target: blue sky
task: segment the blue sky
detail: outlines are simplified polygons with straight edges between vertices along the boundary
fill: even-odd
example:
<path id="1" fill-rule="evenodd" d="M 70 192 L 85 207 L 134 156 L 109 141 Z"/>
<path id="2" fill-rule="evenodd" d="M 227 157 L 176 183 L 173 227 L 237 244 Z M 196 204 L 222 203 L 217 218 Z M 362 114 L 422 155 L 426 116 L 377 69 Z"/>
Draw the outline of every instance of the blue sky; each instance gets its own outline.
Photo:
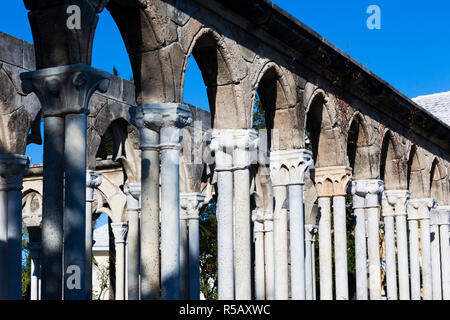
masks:
<path id="1" fill-rule="evenodd" d="M 328 0 L 317 1 L 291 0 L 275 0 L 274 3 L 288 12 L 365 66 L 409 97 L 450 90 L 450 23 L 448 17 L 450 10 L 450 1 L 436 0 L 421 1 L 417 0 L 348 0 L 344 1 Z M 115 65 L 121 76 L 127 79 L 131 78 L 132 74 L 127 54 L 119 32 L 110 15 L 106 11 L 101 13 L 93 50 L 93 66 L 111 72 Z M 27 17 L 27 12 L 21 0 L 7 0 L 0 3 L 0 31 L 7 33 L 32 43 L 32 37 Z M 207 109 L 208 105 L 205 88 L 199 70 L 191 58 L 186 77 L 184 100 L 197 106 Z M 366 26 L 366 21 L 369 16 L 366 12 L 367 7 L 374 4 L 381 8 L 381 30 L 369 30 Z M 32 156 L 32 163 L 42 162 L 42 148 L 30 145 L 26 153 Z"/>

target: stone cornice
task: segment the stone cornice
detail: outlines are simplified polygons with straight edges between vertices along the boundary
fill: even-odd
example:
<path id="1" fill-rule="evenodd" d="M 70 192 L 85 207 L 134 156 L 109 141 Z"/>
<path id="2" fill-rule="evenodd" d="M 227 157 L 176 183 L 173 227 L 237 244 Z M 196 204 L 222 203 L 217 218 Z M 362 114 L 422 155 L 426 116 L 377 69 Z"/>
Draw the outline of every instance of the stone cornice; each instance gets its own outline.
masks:
<path id="1" fill-rule="evenodd" d="M 304 149 L 300 149 L 298 150 L 274 151 L 270 152 L 270 169 L 272 180 L 274 180 L 277 185 L 293 185 L 304 184 L 306 171 L 313 165 L 312 152 Z M 286 171 L 287 169 L 288 177 L 286 177 Z"/>
<path id="2" fill-rule="evenodd" d="M 333 167 L 328 167 L 318 168 L 314 169 L 313 180 L 315 184 L 317 195 L 317 197 L 322 197 L 343 196 L 347 195 L 347 190 L 348 184 L 351 178 L 351 168 L 344 166 L 337 166 Z"/>
<path id="3" fill-rule="evenodd" d="M 432 198 L 422 198 L 420 199 L 410 199 L 407 204 L 408 220 L 419 220 L 430 219 L 430 210 L 436 207 L 437 203 L 436 199 Z"/>
<path id="4" fill-rule="evenodd" d="M 104 93 L 108 90 L 110 79 L 110 74 L 106 72 L 95 69 L 88 65 L 84 64 L 75 64 L 71 65 L 42 69 L 31 72 L 26 72 L 19 74 L 22 81 L 22 90 L 27 94 L 34 92 L 37 96 L 41 104 L 44 117 L 51 116 L 58 116 L 62 117 L 68 114 L 89 113 L 89 101 L 93 93 L 97 90 Z"/>
<path id="5" fill-rule="evenodd" d="M 384 217 L 391 216 L 406 216 L 407 212 L 407 202 L 410 196 L 410 192 L 407 190 L 384 190 L 382 197 L 382 214 Z"/>

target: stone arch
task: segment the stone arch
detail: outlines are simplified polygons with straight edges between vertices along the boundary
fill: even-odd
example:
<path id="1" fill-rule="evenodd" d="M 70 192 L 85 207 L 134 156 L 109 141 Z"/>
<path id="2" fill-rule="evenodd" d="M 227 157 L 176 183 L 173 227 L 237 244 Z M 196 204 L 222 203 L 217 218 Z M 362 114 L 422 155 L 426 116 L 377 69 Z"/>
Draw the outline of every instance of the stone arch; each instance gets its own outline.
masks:
<path id="1" fill-rule="evenodd" d="M 438 205 L 442 205 L 446 204 L 447 200 L 446 183 L 446 173 L 439 159 L 440 158 L 435 157 L 432 163 L 430 174 L 430 179 L 429 183 L 430 189 L 430 196 L 438 201 Z"/>
<path id="2" fill-rule="evenodd" d="M 380 179 L 384 181 L 384 186 L 385 190 L 404 190 L 407 188 L 406 169 L 406 163 L 403 159 L 403 156 L 399 147 L 400 143 L 393 133 L 389 129 L 385 133 L 382 141 L 380 157 Z"/>
<path id="3" fill-rule="evenodd" d="M 215 31 L 211 28 L 207 27 L 202 27 L 194 36 L 184 60 L 184 65 L 181 77 L 181 91 L 184 88 L 185 72 L 190 54 L 194 57 L 201 72 L 203 80 L 207 88 L 207 92 L 211 116 L 212 128 L 223 129 L 227 128 L 234 129 L 246 128 L 247 124 L 246 117 L 241 116 L 247 114 L 239 101 L 238 89 L 236 85 L 237 81 L 233 72 L 232 59 L 231 55 L 223 38 Z"/>
<path id="4" fill-rule="evenodd" d="M 362 115 L 358 112 L 356 112 L 351 119 L 347 134 L 347 157 L 348 165 L 353 169 L 353 179 L 358 180 L 371 179 L 375 178 L 373 170 L 373 159 L 370 153 L 371 141 L 367 125 Z"/>
<path id="5" fill-rule="evenodd" d="M 425 173 L 426 167 L 422 151 L 417 145 L 413 145 L 409 154 L 407 172 L 407 188 L 411 193 L 411 198 L 424 198 L 428 197 L 429 193 L 429 185 L 428 185 Z"/>
<path id="6" fill-rule="evenodd" d="M 256 98 L 256 94 L 258 94 L 264 114 L 266 122 L 268 142 L 267 146 L 269 150 L 287 150 L 297 148 L 301 142 L 296 125 L 298 122 L 295 108 L 296 102 L 290 86 L 286 77 L 278 65 L 273 62 L 267 62 L 262 68 L 258 74 L 256 81 L 252 86 L 254 91 L 252 100 L 252 110 L 253 110 Z"/>
<path id="7" fill-rule="evenodd" d="M 24 223 L 27 227 L 34 226 L 40 226 L 42 221 L 42 204 L 43 198 L 41 194 L 36 190 L 32 189 L 28 189 L 23 193 L 22 198 L 22 218 Z"/>
<path id="8" fill-rule="evenodd" d="M 341 143 L 339 136 L 334 124 L 335 123 L 329 111 L 330 105 L 330 98 L 321 88 L 316 88 L 308 100 L 306 111 L 307 112 L 305 130 L 305 139 L 309 140 L 311 149 L 312 149 L 314 161 L 316 167 L 324 167 L 342 165 L 344 160 L 342 156 Z"/>

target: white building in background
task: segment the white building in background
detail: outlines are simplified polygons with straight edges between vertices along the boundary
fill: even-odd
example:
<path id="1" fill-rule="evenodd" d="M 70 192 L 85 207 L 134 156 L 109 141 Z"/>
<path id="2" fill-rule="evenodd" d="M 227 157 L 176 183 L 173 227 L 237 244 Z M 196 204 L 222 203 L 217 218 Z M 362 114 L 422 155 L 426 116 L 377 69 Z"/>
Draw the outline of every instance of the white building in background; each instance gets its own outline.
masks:
<path id="1" fill-rule="evenodd" d="M 93 299 L 105 300 L 109 300 L 109 240 L 108 225 L 107 223 L 102 226 L 95 229 L 93 233 L 93 237 L 94 241 L 92 252 L 93 252 L 93 273 L 92 277 Z"/>

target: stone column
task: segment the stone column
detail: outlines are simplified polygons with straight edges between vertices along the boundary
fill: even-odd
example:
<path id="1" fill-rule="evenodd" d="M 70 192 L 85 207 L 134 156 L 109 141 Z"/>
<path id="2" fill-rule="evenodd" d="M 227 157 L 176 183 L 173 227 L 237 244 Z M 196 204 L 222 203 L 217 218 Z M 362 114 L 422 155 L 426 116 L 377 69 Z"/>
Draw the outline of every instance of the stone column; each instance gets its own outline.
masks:
<path id="1" fill-rule="evenodd" d="M 6 193 L 6 197 L 3 197 L 4 202 L 1 204 L 2 208 L 0 208 L 1 222 L 6 223 L 1 233 L 2 249 L 1 285 L 6 287 L 6 298 L 10 300 L 20 300 L 22 296 L 21 266 L 22 258 L 21 252 L 22 238 L 22 185 L 24 173 L 29 169 L 30 158 L 23 155 L 13 154 L 0 154 L 0 176 L 4 178 L 4 183 L 0 184 L 0 192 Z"/>
<path id="2" fill-rule="evenodd" d="M 128 223 L 127 244 L 128 264 L 128 268 L 127 272 L 128 276 L 128 300 L 139 300 L 139 272 L 140 268 L 139 241 L 140 232 L 139 227 L 139 218 L 140 204 L 141 184 L 139 183 L 130 182 L 124 187 L 124 192 L 127 198 L 126 207 Z"/>
<path id="3" fill-rule="evenodd" d="M 43 289 L 42 294 L 44 299 L 61 299 L 64 292 L 64 299 L 86 299 L 86 254 L 85 250 L 86 204 L 86 117 L 89 112 L 89 100 L 96 89 L 106 93 L 109 85 L 109 74 L 95 69 L 85 64 L 74 64 L 72 65 L 49 68 L 21 74 L 23 92 L 28 93 L 33 92 L 37 95 L 42 105 L 44 119 L 44 182 L 43 223 L 42 227 L 43 237 L 42 273 Z M 63 233 L 64 235 L 64 260 L 62 256 Z M 60 286 L 64 282 L 64 291 Z"/>
<path id="4" fill-rule="evenodd" d="M 332 300 L 332 284 L 330 284 L 332 272 L 331 259 L 331 222 L 330 203 L 331 197 L 334 197 L 333 201 L 335 253 L 336 300 L 348 300 L 347 244 L 346 239 L 346 219 L 345 196 L 347 193 L 347 188 L 351 175 L 351 168 L 343 166 L 316 168 L 314 177 L 321 215 L 322 224 L 319 222 L 319 246 L 323 246 L 320 251 L 321 271 L 320 278 L 324 277 L 323 282 L 321 280 L 321 300 Z M 322 257 L 324 265 L 322 269 Z M 322 285 L 324 290 L 322 291 Z"/>
<path id="5" fill-rule="evenodd" d="M 86 186 L 86 250 L 86 295 L 88 300 L 92 300 L 92 257 L 93 235 L 92 212 L 92 205 L 94 201 L 94 190 L 99 187 L 102 181 L 100 172 L 90 170 L 87 171 Z"/>
<path id="6" fill-rule="evenodd" d="M 144 139 L 148 142 L 152 143 L 156 141 L 157 137 L 153 132 L 159 132 L 160 135 L 158 148 L 160 152 L 161 166 L 161 275 L 162 295 L 163 299 L 179 299 L 180 295 L 180 255 L 179 246 L 180 242 L 179 223 L 180 210 L 179 203 L 179 167 L 180 137 L 179 130 L 192 122 L 191 113 L 188 106 L 176 103 L 152 103 L 140 106 L 130 111 L 133 120 L 145 135 Z M 148 169 L 149 164 L 143 163 L 143 174 L 148 173 Z M 143 190 L 150 187 L 147 183 L 143 185 Z M 150 195 L 155 196 L 156 192 L 152 191 Z M 141 146 L 143 143 L 143 138 L 141 138 Z M 147 163 L 151 159 L 146 159 Z"/>
<path id="7" fill-rule="evenodd" d="M 275 300 L 275 277 L 274 254 L 274 236 L 273 209 L 264 213 L 264 243 L 265 275 L 265 294 L 266 300 Z"/>
<path id="8" fill-rule="evenodd" d="M 422 199 L 410 199 L 407 206 L 409 226 L 410 262 L 411 284 L 411 300 L 421 300 L 420 264 L 419 241 L 419 221 L 420 221 L 422 249 L 422 262 L 423 294 L 424 300 L 432 300 L 432 284 L 431 261 L 431 255 L 429 227 L 430 211 L 432 208 L 436 206 L 436 200 L 431 198 L 426 198 Z"/>
<path id="9" fill-rule="evenodd" d="M 217 219 L 218 255 L 218 298 L 221 300 L 233 300 L 235 296 L 234 273 L 234 254 L 233 211 L 233 173 L 232 175 L 233 159 L 230 151 L 233 146 L 230 138 L 224 130 L 215 130 L 212 132 L 211 149 L 215 151 L 215 170 L 217 174 L 217 187 L 218 191 L 216 215 Z"/>
<path id="10" fill-rule="evenodd" d="M 27 226 L 28 233 L 29 237 L 29 242 L 27 246 L 31 257 L 31 268 L 30 272 L 31 276 L 30 293 L 30 300 L 40 300 L 40 280 L 41 276 L 40 273 L 41 265 L 40 261 L 41 245 L 41 229 L 39 225 L 34 225 L 32 226 Z"/>
<path id="11" fill-rule="evenodd" d="M 449 267 L 450 263 L 449 234 L 448 226 L 449 222 L 450 206 L 438 206 L 431 211 L 431 230 L 432 266 L 433 290 L 433 300 L 450 300 L 450 272 Z"/>
<path id="12" fill-rule="evenodd" d="M 250 196 L 250 173 L 249 169 L 251 162 L 251 157 L 250 152 L 256 149 L 258 143 L 256 130 L 226 130 L 227 134 L 233 139 L 233 172 L 234 226 L 234 240 L 235 293 L 237 300 L 250 300 L 252 297 L 251 273 L 252 275 L 251 254 L 251 246 L 252 242 L 251 227 Z"/>
<path id="13" fill-rule="evenodd" d="M 255 253 L 254 263 L 255 293 L 255 300 L 265 300 L 265 268 L 264 235 L 264 215 L 262 211 L 257 209 L 252 213 L 253 229 L 253 233 Z"/>
<path id="14" fill-rule="evenodd" d="M 116 256 L 116 277 L 115 300 L 125 300 L 125 289 L 126 291 L 125 278 L 126 277 L 125 270 L 126 253 L 125 249 L 126 241 L 127 237 L 128 227 L 127 223 L 119 222 L 121 223 L 111 223 L 111 226 L 114 236 Z"/>
<path id="15" fill-rule="evenodd" d="M 280 159 L 275 157 L 271 153 L 270 158 L 270 173 L 273 190 L 274 203 L 273 220 L 274 252 L 274 268 L 275 290 L 275 300 L 286 300 L 289 298 L 288 273 L 288 240 L 287 236 L 288 232 L 288 214 L 287 210 L 288 206 L 287 201 L 287 186 L 289 182 L 289 174 L 288 169 L 280 165 Z"/>
<path id="16" fill-rule="evenodd" d="M 398 298 L 397 274 L 396 257 L 395 230 L 394 224 L 395 214 L 395 206 L 394 208 L 396 202 L 392 195 L 390 199 L 391 201 L 389 203 L 385 193 L 383 193 L 382 208 L 382 213 L 384 221 L 385 231 L 385 236 L 384 240 L 385 244 L 386 275 L 387 293 L 387 300 L 397 300 Z"/>
<path id="17" fill-rule="evenodd" d="M 300 150 L 274 151 L 270 154 L 271 169 L 280 172 L 284 168 L 288 170 L 288 181 L 287 181 L 289 193 L 289 221 L 290 225 L 289 230 L 290 240 L 291 274 L 291 295 L 293 300 L 305 300 L 306 296 L 305 285 L 305 251 L 304 218 L 303 191 L 303 186 L 305 182 L 305 175 L 306 171 L 312 164 L 312 154 L 309 150 Z"/>
<path id="18" fill-rule="evenodd" d="M 141 300 L 156 300 L 160 299 L 160 247 L 159 232 L 160 216 L 159 212 L 160 202 L 160 170 L 159 147 L 159 127 L 153 123 L 153 113 L 148 109 L 152 106 L 145 105 L 130 109 L 131 120 L 139 130 L 140 134 L 141 164 L 141 228 L 140 247 L 142 248 L 141 253 Z"/>
<path id="19" fill-rule="evenodd" d="M 365 207 L 366 185 L 365 180 L 357 180 L 351 182 L 352 205 L 354 212 L 355 230 L 354 228 L 355 236 L 355 261 L 356 283 L 356 296 L 357 300 L 368 300 L 367 257 L 366 230 Z"/>
<path id="20" fill-rule="evenodd" d="M 314 249 L 315 236 L 318 230 L 318 226 L 311 224 L 305 224 L 305 246 L 306 250 L 305 257 L 306 262 L 305 265 L 306 281 L 305 285 L 306 289 L 306 300 L 315 300 L 314 288 L 315 282 L 315 262 Z"/>
<path id="21" fill-rule="evenodd" d="M 394 210 L 396 223 L 397 239 L 397 254 L 398 264 L 399 286 L 399 296 L 400 300 L 410 300 L 408 257 L 408 246 L 407 235 L 406 218 L 407 210 L 406 205 L 411 193 L 407 190 L 386 190 L 383 195 L 385 199 L 384 203 L 383 210 Z M 388 206 L 392 207 L 389 209 L 384 209 Z"/>
<path id="22" fill-rule="evenodd" d="M 181 212 L 180 221 L 186 221 L 187 232 L 187 243 L 180 242 L 180 249 L 187 248 L 186 253 L 186 260 L 181 260 L 181 272 L 185 271 L 187 276 L 185 282 L 181 282 L 182 293 L 185 286 L 185 295 L 186 299 L 195 300 L 200 300 L 200 265 L 199 261 L 200 251 L 200 236 L 199 221 L 200 217 L 199 212 L 205 200 L 205 196 L 200 193 L 182 193 L 180 196 L 180 200 Z"/>

